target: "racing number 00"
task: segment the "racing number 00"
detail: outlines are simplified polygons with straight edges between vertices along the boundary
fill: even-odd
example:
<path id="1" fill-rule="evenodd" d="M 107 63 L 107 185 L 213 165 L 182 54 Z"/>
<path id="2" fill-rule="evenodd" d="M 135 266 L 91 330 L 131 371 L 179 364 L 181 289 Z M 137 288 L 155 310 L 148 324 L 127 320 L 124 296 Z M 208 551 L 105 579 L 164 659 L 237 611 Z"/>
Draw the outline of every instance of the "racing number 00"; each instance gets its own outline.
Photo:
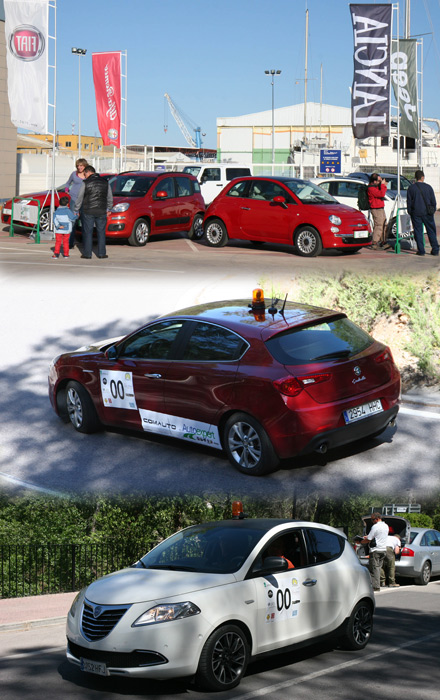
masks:
<path id="1" fill-rule="evenodd" d="M 110 390 L 112 395 L 115 400 L 119 397 L 122 401 L 124 399 L 125 395 L 124 387 L 122 381 L 119 380 L 116 384 L 115 380 L 111 380 L 110 385 Z"/>
<path id="2" fill-rule="evenodd" d="M 283 590 L 279 589 L 277 592 L 276 601 L 277 605 L 277 609 L 279 612 L 284 609 L 289 609 L 291 605 L 291 593 L 289 587 Z"/>

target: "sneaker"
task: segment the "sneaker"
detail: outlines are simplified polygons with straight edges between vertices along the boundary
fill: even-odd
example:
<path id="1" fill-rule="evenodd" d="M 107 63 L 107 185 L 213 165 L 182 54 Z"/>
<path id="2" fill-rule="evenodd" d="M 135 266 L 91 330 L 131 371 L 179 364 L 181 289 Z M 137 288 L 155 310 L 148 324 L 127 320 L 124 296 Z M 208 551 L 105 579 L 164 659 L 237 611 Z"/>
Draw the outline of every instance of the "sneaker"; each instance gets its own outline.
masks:
<path id="1" fill-rule="evenodd" d="M 372 250 L 381 250 L 381 246 L 378 244 L 372 244 L 370 248 Z"/>
<path id="2" fill-rule="evenodd" d="M 71 256 L 69 255 L 64 255 L 64 259 L 66 259 L 67 257 L 67 259 Z"/>
<path id="3" fill-rule="evenodd" d="M 399 587 L 400 587 L 400 584 L 396 583 L 390 583 L 388 587 L 390 588 Z"/>
<path id="4" fill-rule="evenodd" d="M 52 257 L 53 259 L 57 259 L 59 258 L 59 254 L 53 254 Z"/>
<path id="5" fill-rule="evenodd" d="M 426 254 L 423 252 L 419 252 L 419 251 L 415 254 L 418 256 L 423 256 Z"/>
<path id="6" fill-rule="evenodd" d="M 373 588 L 373 591 L 375 592 L 379 592 L 382 590 L 379 588 Z"/>
<path id="7" fill-rule="evenodd" d="M 382 249 L 385 250 L 390 249 L 393 247 L 388 243 L 386 242 L 382 244 Z"/>
<path id="8" fill-rule="evenodd" d="M 431 251 L 431 253 L 430 254 L 434 256 L 439 256 L 439 251 L 433 252 L 435 251 Z"/>

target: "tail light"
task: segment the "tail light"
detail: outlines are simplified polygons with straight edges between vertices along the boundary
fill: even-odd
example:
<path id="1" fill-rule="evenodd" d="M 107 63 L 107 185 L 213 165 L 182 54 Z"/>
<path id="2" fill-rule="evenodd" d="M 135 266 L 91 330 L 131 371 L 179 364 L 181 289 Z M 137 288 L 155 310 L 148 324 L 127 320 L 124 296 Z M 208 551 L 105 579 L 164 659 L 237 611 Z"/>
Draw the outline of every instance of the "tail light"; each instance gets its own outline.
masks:
<path id="1" fill-rule="evenodd" d="M 382 363 L 386 361 L 388 361 L 393 362 L 393 358 L 391 352 L 391 350 L 387 347 L 386 349 L 377 356 L 375 357 L 375 361 L 378 363 Z"/>
<path id="2" fill-rule="evenodd" d="M 299 377 L 288 377 L 274 381 L 274 385 L 278 390 L 282 394 L 290 397 L 294 397 L 300 394 L 307 386 L 321 383 L 329 380 L 331 377 L 331 373 L 324 373 L 320 374 L 316 374 Z"/>
<path id="3" fill-rule="evenodd" d="M 401 551 L 400 555 L 403 556 L 414 557 L 415 555 L 414 551 L 408 547 L 404 547 Z"/>

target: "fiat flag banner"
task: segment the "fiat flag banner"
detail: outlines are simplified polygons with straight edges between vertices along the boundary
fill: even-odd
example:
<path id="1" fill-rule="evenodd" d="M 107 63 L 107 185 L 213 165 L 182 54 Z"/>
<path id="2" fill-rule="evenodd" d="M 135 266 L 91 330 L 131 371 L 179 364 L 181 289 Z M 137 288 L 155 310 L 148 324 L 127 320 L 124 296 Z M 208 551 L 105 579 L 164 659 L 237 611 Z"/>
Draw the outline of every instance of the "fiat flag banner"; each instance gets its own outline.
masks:
<path id="1" fill-rule="evenodd" d="M 354 39 L 354 72 L 351 102 L 353 134 L 355 138 L 362 139 L 372 136 L 389 136 L 390 90 L 390 65 L 392 4 L 350 4 L 350 10 L 352 19 Z"/>
<path id="2" fill-rule="evenodd" d="M 391 75 L 394 93 L 399 106 L 400 120 L 400 134 L 417 139 L 419 135 L 418 102 L 417 77 L 417 40 L 408 40 L 400 39 L 399 42 L 393 41 L 392 45 L 391 66 Z"/>
<path id="3" fill-rule="evenodd" d="M 29 2 L 22 0 L 4 0 L 6 45 L 8 77 L 8 93 L 12 123 L 17 127 L 47 134 L 48 130 L 48 30 L 49 0 L 44 0 Z"/>
<path id="4" fill-rule="evenodd" d="M 120 148 L 121 97 L 121 52 L 92 53 L 93 76 L 95 89 L 96 105 L 99 130 L 103 140 L 103 145 L 113 145 Z"/>

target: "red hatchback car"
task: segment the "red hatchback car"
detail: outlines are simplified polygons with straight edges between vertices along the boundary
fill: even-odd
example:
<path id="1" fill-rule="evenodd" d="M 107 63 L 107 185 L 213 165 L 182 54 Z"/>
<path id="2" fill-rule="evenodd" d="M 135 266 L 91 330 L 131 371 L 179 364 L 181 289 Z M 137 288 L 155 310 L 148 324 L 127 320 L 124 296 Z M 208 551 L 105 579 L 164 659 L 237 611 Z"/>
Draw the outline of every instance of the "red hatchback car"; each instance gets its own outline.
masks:
<path id="1" fill-rule="evenodd" d="M 176 232 L 187 232 L 190 237 L 200 237 L 203 231 L 203 221 L 205 206 L 198 181 L 195 177 L 185 173 L 156 171 L 152 172 L 135 171 L 122 173 L 110 180 L 114 201 L 113 207 L 107 218 L 106 238 L 119 238 L 128 239 L 129 244 L 135 246 L 145 246 L 151 235 Z"/>
<path id="2" fill-rule="evenodd" d="M 81 432 L 93 432 L 103 425 L 124 427 L 174 437 L 224 450 L 235 468 L 246 474 L 261 475 L 276 469 L 281 459 L 314 451 L 321 452 L 381 432 L 394 421 L 398 411 L 400 378 L 389 349 L 372 338 L 341 313 L 302 304 L 275 301 L 266 309 L 257 289 L 257 301 L 251 305 L 245 300 L 210 303 L 180 311 L 176 315 L 159 318 L 120 340 L 103 342 L 56 357 L 49 368 L 49 392 L 51 403 L 58 415 Z"/>
<path id="3" fill-rule="evenodd" d="M 266 242 L 291 245 L 296 253 L 302 256 L 313 257 L 319 255 L 323 249 L 333 249 L 348 253 L 354 253 L 371 244 L 371 229 L 364 215 L 359 211 L 339 203 L 331 196 L 309 181 L 285 177 L 261 177 L 253 176 L 234 180 L 231 184 L 225 187 L 207 209 L 204 222 L 205 239 L 210 246 L 222 247 L 231 239 L 245 239 L 257 244 Z"/>
<path id="4" fill-rule="evenodd" d="M 37 200 L 40 205 L 40 230 L 45 231 L 49 230 L 50 226 L 50 208 L 52 196 L 51 190 L 44 191 L 27 195 L 23 195 L 18 198 L 14 198 L 14 224 L 19 226 L 30 227 L 35 227 L 37 222 Z M 5 202 L 1 214 L 2 223 L 9 225 L 11 221 L 12 209 L 12 199 Z M 54 190 L 54 207 L 59 207 L 59 198 L 66 195 L 70 201 L 70 196 L 65 190 L 65 184 Z"/>

